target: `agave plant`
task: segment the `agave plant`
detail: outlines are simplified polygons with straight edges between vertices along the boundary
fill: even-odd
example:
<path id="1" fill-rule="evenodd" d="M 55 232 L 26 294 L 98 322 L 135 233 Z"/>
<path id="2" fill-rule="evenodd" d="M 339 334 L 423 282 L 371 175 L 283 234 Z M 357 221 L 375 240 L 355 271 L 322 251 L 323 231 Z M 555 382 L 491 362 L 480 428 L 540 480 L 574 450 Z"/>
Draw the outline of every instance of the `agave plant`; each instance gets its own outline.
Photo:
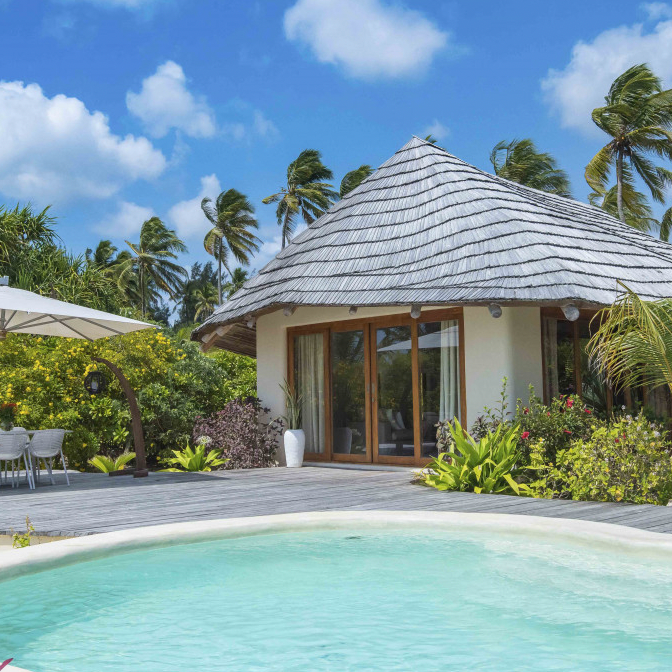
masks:
<path id="1" fill-rule="evenodd" d="M 88 463 L 95 468 L 104 473 L 109 473 L 115 471 L 119 471 L 124 469 L 127 463 L 134 459 L 136 456 L 135 452 L 130 452 L 126 451 L 114 459 L 104 455 L 99 454 L 88 460 Z"/>
<path id="2" fill-rule="evenodd" d="M 172 467 L 167 468 L 160 470 L 166 472 L 207 472 L 212 471 L 212 467 L 220 466 L 225 464 L 230 460 L 219 457 L 218 451 L 214 449 L 205 454 L 207 444 L 204 440 L 197 444 L 195 451 L 188 443 L 184 450 L 179 451 L 173 450 L 174 457 L 161 460 L 166 464 L 177 465 Z"/>
<path id="3" fill-rule="evenodd" d="M 448 490 L 469 491 L 479 493 L 512 494 L 518 495 L 529 491 L 529 487 L 514 480 L 523 470 L 515 467 L 520 461 L 521 454 L 518 448 L 520 429 L 518 425 L 507 429 L 501 424 L 494 432 L 489 432 L 478 442 L 464 430 L 456 419 L 453 424 L 446 423 L 449 433 L 449 437 L 439 437 L 439 445 L 448 438 L 449 451 L 440 453 L 428 466 L 422 477 L 424 484 L 443 491 Z"/>

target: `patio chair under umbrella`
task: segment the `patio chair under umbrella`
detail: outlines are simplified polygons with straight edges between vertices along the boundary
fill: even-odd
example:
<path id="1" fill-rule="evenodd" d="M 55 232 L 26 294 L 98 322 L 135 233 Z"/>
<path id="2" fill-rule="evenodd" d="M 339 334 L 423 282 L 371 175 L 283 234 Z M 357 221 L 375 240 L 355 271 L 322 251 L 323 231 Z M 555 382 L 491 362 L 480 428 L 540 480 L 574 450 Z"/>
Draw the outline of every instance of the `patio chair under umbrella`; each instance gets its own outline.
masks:
<path id="1" fill-rule="evenodd" d="M 28 291 L 9 287 L 7 276 L 0 279 L 0 340 L 5 338 L 8 333 L 24 333 L 36 335 L 78 338 L 92 341 L 100 338 L 124 334 L 148 328 L 155 328 L 154 325 L 136 320 L 42 296 Z M 118 367 L 103 358 L 94 358 L 95 361 L 105 364 L 118 379 L 129 403 L 132 421 L 137 468 L 133 474 L 137 477 L 147 475 L 144 439 L 138 405 L 132 388 Z"/>

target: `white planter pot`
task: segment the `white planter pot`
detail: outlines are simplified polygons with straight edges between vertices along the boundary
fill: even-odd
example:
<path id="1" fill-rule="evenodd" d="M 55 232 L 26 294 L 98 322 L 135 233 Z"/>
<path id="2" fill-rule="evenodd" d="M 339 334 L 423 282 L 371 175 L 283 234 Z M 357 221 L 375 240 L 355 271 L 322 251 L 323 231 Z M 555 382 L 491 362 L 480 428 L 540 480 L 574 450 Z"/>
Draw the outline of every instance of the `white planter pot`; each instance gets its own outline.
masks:
<path id="1" fill-rule="evenodd" d="M 286 466 L 292 468 L 302 466 L 305 446 L 305 434 L 303 429 L 293 430 L 289 429 L 284 432 L 284 446 L 286 462 Z"/>

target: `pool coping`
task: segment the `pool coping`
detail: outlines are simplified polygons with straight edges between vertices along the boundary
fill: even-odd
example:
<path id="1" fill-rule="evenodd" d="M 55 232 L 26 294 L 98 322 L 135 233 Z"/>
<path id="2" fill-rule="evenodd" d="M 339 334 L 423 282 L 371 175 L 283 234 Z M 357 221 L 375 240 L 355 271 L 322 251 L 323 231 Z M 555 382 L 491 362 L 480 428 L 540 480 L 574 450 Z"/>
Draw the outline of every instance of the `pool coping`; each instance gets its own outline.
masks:
<path id="1" fill-rule="evenodd" d="M 317 530 L 340 529 L 356 527 L 360 529 L 388 529 L 488 531 L 511 535 L 533 535 L 548 541 L 563 540 L 594 548 L 598 547 L 672 559 L 672 535 L 605 523 L 576 519 L 552 518 L 525 515 L 430 511 L 326 511 L 173 523 L 128 529 L 67 539 L 56 542 L 12 550 L 0 556 L 0 582 L 41 571 L 107 556 L 166 546 L 264 534 Z"/>

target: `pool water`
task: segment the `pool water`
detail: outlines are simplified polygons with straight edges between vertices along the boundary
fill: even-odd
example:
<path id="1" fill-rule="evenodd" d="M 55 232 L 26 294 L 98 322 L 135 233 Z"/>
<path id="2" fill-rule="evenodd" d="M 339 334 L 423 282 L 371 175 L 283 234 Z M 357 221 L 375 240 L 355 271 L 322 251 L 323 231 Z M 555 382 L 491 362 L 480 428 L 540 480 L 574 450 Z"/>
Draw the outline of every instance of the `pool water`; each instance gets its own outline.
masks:
<path id="1" fill-rule="evenodd" d="M 354 530 L 276 534 L 169 547 L 116 556 L 44 572 L 0 584 L 0 660 L 13 655 L 16 664 L 36 672 L 203 672 L 397 670 L 573 670 L 672 670 L 672 565 L 634 555 L 592 551 L 582 547 L 491 534 L 376 532 Z"/>

